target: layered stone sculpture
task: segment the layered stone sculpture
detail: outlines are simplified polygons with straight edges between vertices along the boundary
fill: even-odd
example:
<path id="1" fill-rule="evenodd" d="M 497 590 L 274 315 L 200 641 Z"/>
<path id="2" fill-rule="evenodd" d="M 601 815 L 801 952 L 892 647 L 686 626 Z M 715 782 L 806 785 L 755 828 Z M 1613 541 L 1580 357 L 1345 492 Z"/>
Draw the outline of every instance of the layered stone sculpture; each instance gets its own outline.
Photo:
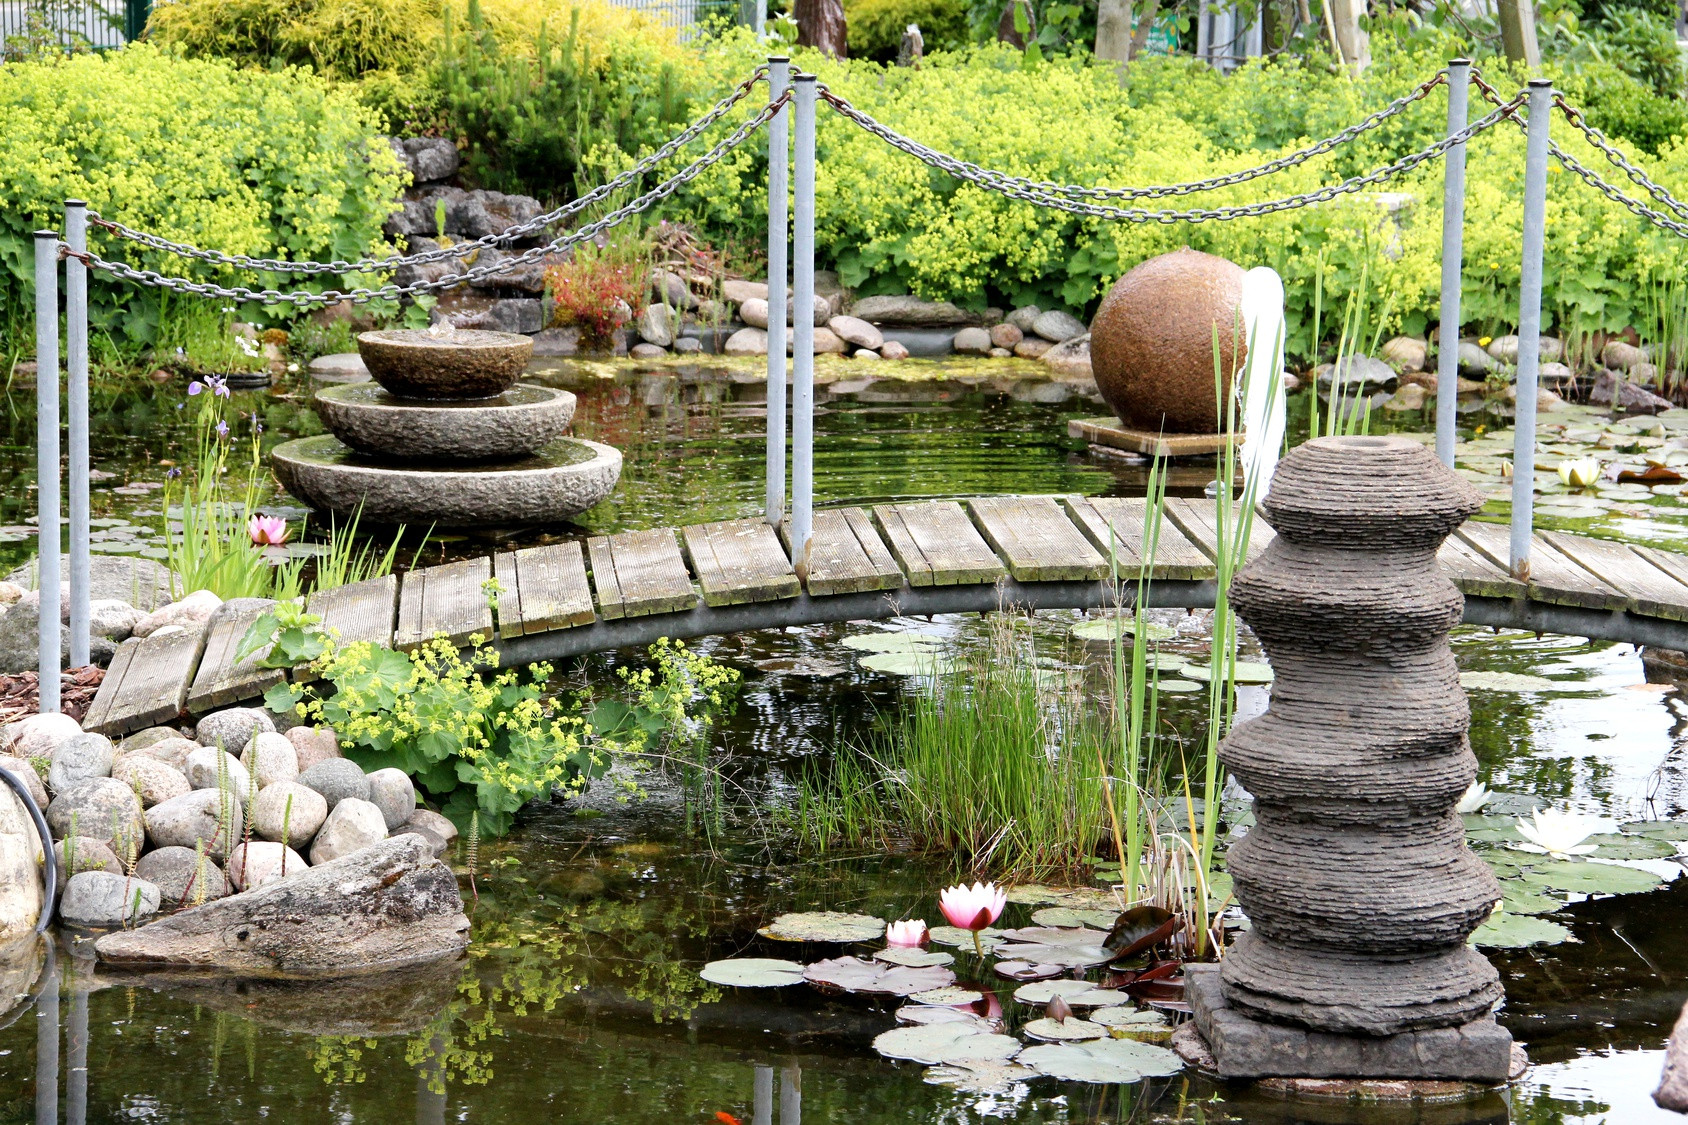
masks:
<path id="1" fill-rule="evenodd" d="M 1219 750 L 1223 763 L 1255 798 L 1255 825 L 1230 853 L 1228 865 L 1251 926 L 1220 965 L 1224 1004 L 1245 1019 L 1339 1036 L 1384 1037 L 1485 1024 L 1487 1062 L 1445 1077 L 1504 1076 L 1509 1040 L 1487 1017 L 1503 995 L 1495 968 L 1466 942 L 1501 895 L 1491 871 L 1467 848 L 1456 802 L 1475 777 L 1476 762 L 1466 738 L 1470 711 L 1447 640 L 1461 618 L 1464 598 L 1437 565 L 1441 542 L 1482 505 L 1482 496 L 1415 441 L 1393 436 L 1316 439 L 1294 450 L 1278 467 L 1263 513 L 1278 535 L 1232 582 L 1231 602 L 1263 643 L 1276 673 L 1269 711 L 1235 728 Z"/>

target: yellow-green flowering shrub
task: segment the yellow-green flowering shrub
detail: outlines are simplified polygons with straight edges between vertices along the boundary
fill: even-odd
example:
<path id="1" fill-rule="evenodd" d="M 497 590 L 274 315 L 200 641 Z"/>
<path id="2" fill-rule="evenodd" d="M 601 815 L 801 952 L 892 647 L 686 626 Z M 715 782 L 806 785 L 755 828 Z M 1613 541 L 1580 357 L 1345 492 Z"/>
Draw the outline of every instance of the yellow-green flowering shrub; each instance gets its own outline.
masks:
<path id="1" fill-rule="evenodd" d="M 144 43 L 116 51 L 0 67 L 0 199 L 0 310 L 7 325 L 18 326 L 33 297 L 32 230 L 59 227 L 63 199 L 78 197 L 107 217 L 172 238 L 232 253 L 319 259 L 360 256 L 381 247 L 381 229 L 406 176 L 388 145 L 378 139 L 379 125 L 354 96 L 304 72 L 240 70 L 219 61 L 178 59 Z M 157 295 L 96 278 L 91 293 L 95 324 L 138 341 L 149 340 L 156 327 Z M 90 242 L 103 255 L 180 274 L 288 287 L 293 279 L 215 272 L 198 263 L 139 252 L 94 230 Z"/>

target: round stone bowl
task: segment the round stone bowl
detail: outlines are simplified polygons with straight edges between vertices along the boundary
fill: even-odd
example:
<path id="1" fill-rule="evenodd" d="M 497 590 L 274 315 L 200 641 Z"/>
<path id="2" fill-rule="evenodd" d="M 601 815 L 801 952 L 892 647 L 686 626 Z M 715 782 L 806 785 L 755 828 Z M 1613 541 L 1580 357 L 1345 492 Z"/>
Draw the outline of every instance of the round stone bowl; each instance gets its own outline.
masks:
<path id="1" fill-rule="evenodd" d="M 532 355 L 532 338 L 517 334 L 463 329 L 448 337 L 435 337 L 422 330 L 385 330 L 361 333 L 358 337 L 359 352 L 373 379 L 395 395 L 405 398 L 443 400 L 486 398 L 500 394 L 516 383 Z"/>
<path id="2" fill-rule="evenodd" d="M 623 455 L 612 447 L 579 439 L 563 438 L 517 461 L 429 469 L 381 462 L 352 450 L 333 436 L 325 435 L 286 442 L 271 451 L 274 474 L 291 494 L 317 509 L 349 516 L 360 510 L 365 522 L 437 526 L 444 528 L 500 528 L 560 524 L 608 497 L 619 479 Z"/>
<path id="3" fill-rule="evenodd" d="M 521 383 L 489 399 L 436 401 L 425 404 L 396 396 L 374 382 L 326 387 L 315 394 L 313 404 L 324 424 L 341 442 L 355 450 L 390 459 L 468 461 L 505 460 L 524 456 L 563 436 L 572 420 L 577 399 L 569 391 Z"/>

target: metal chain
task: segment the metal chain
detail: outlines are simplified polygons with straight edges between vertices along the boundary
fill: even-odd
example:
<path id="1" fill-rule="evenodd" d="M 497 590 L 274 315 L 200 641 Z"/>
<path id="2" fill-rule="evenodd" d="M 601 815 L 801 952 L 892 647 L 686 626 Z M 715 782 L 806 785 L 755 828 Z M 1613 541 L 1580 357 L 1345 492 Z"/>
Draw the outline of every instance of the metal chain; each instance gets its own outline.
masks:
<path id="1" fill-rule="evenodd" d="M 1648 177 L 1608 140 L 1602 132 L 1587 122 L 1581 110 L 1569 104 L 1562 95 L 1555 93 L 1554 102 L 1574 128 L 1584 135 L 1590 144 L 1602 152 L 1610 163 L 1624 172 L 1634 185 L 1644 189 L 1657 201 L 1671 210 L 1680 218 L 1688 219 L 1688 205 L 1676 199 L 1663 187 Z"/>
<path id="2" fill-rule="evenodd" d="M 1003 174 L 944 154 L 902 136 L 822 87 L 821 97 L 842 115 L 895 148 L 956 177 L 1016 199 L 1075 214 L 1118 221 L 1175 223 L 1255 217 L 1323 202 L 1386 181 L 1440 155 L 1515 114 L 1524 103 L 1522 95 L 1462 130 L 1375 170 L 1311 192 L 1242 206 L 1190 210 L 1123 208 L 1086 203 L 1031 186 Z"/>
<path id="3" fill-rule="evenodd" d="M 563 206 L 479 239 L 412 255 L 325 262 L 279 260 L 227 254 L 168 239 L 102 217 L 96 212 L 89 212 L 89 222 L 123 238 L 162 252 L 239 269 L 295 274 L 340 274 L 369 271 L 390 271 L 403 267 L 464 258 L 483 250 L 524 237 L 580 213 L 618 191 L 628 187 L 693 140 L 747 96 L 768 71 L 765 63 L 698 119 L 644 159 L 596 189 Z"/>
<path id="4" fill-rule="evenodd" d="M 1005 191 L 1026 190 L 1047 194 L 1092 199 L 1142 199 L 1184 196 L 1236 185 L 1291 168 L 1330 151 L 1381 125 L 1424 98 L 1438 86 L 1447 83 L 1447 71 L 1443 69 L 1411 91 L 1345 129 L 1302 149 L 1259 166 L 1199 181 L 1135 188 L 1088 187 L 1033 180 L 975 166 L 981 178 L 974 180 Z M 846 117 L 876 133 L 877 122 L 822 86 L 819 95 Z M 920 154 L 903 145 L 897 146 L 931 164 L 922 153 L 938 156 L 944 155 L 917 142 L 903 138 L 911 146 L 920 149 Z"/>
<path id="5" fill-rule="evenodd" d="M 292 304 L 299 309 L 348 301 L 358 304 L 376 299 L 392 300 L 484 281 L 516 267 L 543 260 L 549 255 L 594 239 L 597 235 L 669 196 L 740 146 L 791 100 L 789 91 L 765 106 L 686 168 L 629 203 L 586 226 L 491 265 L 477 266 L 446 276 L 402 286 L 393 283 L 374 289 L 329 290 L 323 292 L 263 290 L 198 282 L 105 259 L 91 252 L 78 252 L 61 247 L 61 256 L 78 258 L 89 267 L 130 282 L 183 293 L 268 304 Z"/>

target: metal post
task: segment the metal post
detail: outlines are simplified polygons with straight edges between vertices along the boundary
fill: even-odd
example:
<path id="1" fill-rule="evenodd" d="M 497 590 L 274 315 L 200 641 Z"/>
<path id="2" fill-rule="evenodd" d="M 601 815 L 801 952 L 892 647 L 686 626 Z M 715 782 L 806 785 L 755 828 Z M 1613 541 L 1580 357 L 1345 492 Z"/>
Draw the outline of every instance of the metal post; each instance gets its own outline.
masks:
<path id="1" fill-rule="evenodd" d="M 67 386 L 69 539 L 70 564 L 69 665 L 75 669 L 90 664 L 90 554 L 88 330 L 87 268 L 81 260 L 71 256 L 65 260 Z M 65 239 L 72 251 L 86 251 L 87 202 L 73 199 L 65 202 Z"/>
<path id="2" fill-rule="evenodd" d="M 67 1039 L 67 1078 L 66 1125 L 86 1125 L 87 1116 L 89 1035 L 89 1017 L 88 988 L 79 980 L 73 980 L 71 1013 Z"/>
<path id="3" fill-rule="evenodd" d="M 1453 468 L 1457 417 L 1458 351 L 1461 317 L 1461 292 L 1463 261 L 1463 227 L 1465 196 L 1465 143 L 1453 145 L 1444 156 L 1444 210 L 1436 413 L 1436 455 L 1444 465 Z M 1447 131 L 1450 136 L 1463 131 L 1467 126 L 1470 59 L 1458 58 L 1448 62 L 1448 102 Z"/>
<path id="4" fill-rule="evenodd" d="M 57 231 L 35 231 L 37 434 L 38 568 L 39 618 L 38 641 L 39 709 L 42 713 L 59 711 L 60 685 L 60 504 L 58 262 L 59 241 Z"/>
<path id="5" fill-rule="evenodd" d="M 1510 556 L 1513 576 L 1528 581 L 1533 518 L 1534 458 L 1541 316 L 1542 260 L 1545 235 L 1545 205 L 1549 135 L 1553 93 L 1551 79 L 1533 79 L 1530 83 L 1530 99 L 1523 208 L 1521 280 L 1518 337 Z"/>
<path id="6" fill-rule="evenodd" d="M 812 533 L 813 486 L 813 438 L 815 151 L 816 137 L 817 76 L 806 73 L 795 78 L 796 129 L 795 182 L 795 220 L 793 244 L 794 330 L 792 480 L 793 505 L 791 544 L 793 566 L 800 578 L 806 578 Z M 771 340 L 770 348 L 782 346 Z"/>
<path id="7" fill-rule="evenodd" d="M 758 37 L 764 36 L 765 32 L 768 5 L 767 0 L 755 0 L 754 19 L 754 31 Z"/>
<path id="8" fill-rule="evenodd" d="M 755 1064 L 753 1070 L 753 1115 L 751 1125 L 773 1125 L 774 1073 L 772 1066 L 763 1064 Z"/>
<path id="9" fill-rule="evenodd" d="M 800 1125 L 802 1101 L 801 1092 L 801 1068 L 793 1063 L 783 1069 L 780 1093 L 779 1120 L 781 1125 Z"/>
<path id="10" fill-rule="evenodd" d="M 783 344 L 786 321 L 786 295 L 788 268 L 788 130 L 790 115 L 788 107 L 782 107 L 768 123 L 769 162 L 768 179 L 768 328 L 767 383 L 766 520 L 777 529 L 784 518 L 786 446 L 786 353 Z M 789 61 L 785 56 L 769 58 L 770 101 L 779 98 L 790 85 Z"/>
<path id="11" fill-rule="evenodd" d="M 58 1088 L 60 1052 L 60 987 L 58 970 L 49 945 L 46 982 L 40 988 L 37 1003 L 37 1048 L 35 1102 L 36 1125 L 58 1125 Z"/>

